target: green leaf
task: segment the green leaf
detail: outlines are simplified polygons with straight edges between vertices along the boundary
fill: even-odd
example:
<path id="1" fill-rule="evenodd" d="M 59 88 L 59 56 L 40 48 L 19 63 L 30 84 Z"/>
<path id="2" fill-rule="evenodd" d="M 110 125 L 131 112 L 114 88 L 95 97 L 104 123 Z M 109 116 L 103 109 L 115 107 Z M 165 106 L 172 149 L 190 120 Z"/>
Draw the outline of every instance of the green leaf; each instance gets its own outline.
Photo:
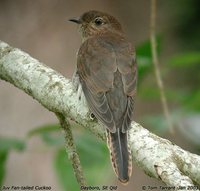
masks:
<path id="1" fill-rule="evenodd" d="M 78 153 L 80 157 L 81 163 L 84 170 L 84 174 L 88 183 L 88 185 L 96 185 L 100 183 L 101 182 L 104 184 L 109 181 L 112 177 L 111 175 L 113 174 L 112 167 L 109 158 L 109 153 L 105 143 L 98 141 L 94 136 L 87 132 L 84 132 L 84 134 L 80 134 L 75 135 L 75 139 L 78 152 Z M 80 190 L 80 189 L 74 176 L 73 170 L 71 166 L 71 163 L 68 158 L 65 150 L 61 148 L 56 155 L 54 163 L 57 176 L 59 181 L 62 186 L 63 190 L 72 190 L 76 191 Z"/>
<path id="2" fill-rule="evenodd" d="M 136 55 L 137 59 L 138 69 L 139 82 L 142 81 L 146 73 L 150 71 L 153 68 L 152 65 L 151 45 L 149 40 L 148 40 L 136 47 Z M 158 35 L 156 39 L 157 41 L 157 48 L 158 54 L 160 54 L 161 46 L 161 39 Z"/>
<path id="3" fill-rule="evenodd" d="M 181 105 L 182 107 L 182 109 L 190 111 L 199 112 L 200 110 L 200 90 L 194 90 L 196 89 L 191 90 L 177 89 L 168 88 L 167 90 L 166 88 L 166 95 L 168 99 L 168 100 L 173 101 Z"/>
<path id="4" fill-rule="evenodd" d="M 96 185 L 100 183 L 101 182 L 108 182 L 109 178 L 110 179 L 113 172 L 111 162 L 110 164 L 109 152 L 105 143 L 96 139 L 96 137 L 95 137 L 89 133 L 84 133 L 84 134 L 77 138 L 76 139 L 76 143 L 78 151 L 80 155 L 80 157 L 84 170 L 89 185 Z M 98 171 L 98 176 L 96 176 L 96 175 Z"/>
<path id="5" fill-rule="evenodd" d="M 14 138 L 12 138 L 0 137 L 0 151 L 6 151 L 6 152 L 12 149 L 20 151 L 23 151 L 25 148 L 25 141 Z"/>
<path id="6" fill-rule="evenodd" d="M 61 133 L 55 134 L 57 133 L 52 134 L 54 133 L 45 133 L 41 135 L 43 141 L 48 145 L 53 146 L 57 146 L 64 145 L 64 137 Z"/>
<path id="7" fill-rule="evenodd" d="M 144 87 L 144 86 L 140 88 L 140 91 L 138 93 L 140 98 L 141 97 L 142 99 L 151 100 L 155 100 L 157 101 L 160 97 L 160 93 L 157 87 L 158 86 L 153 85 L 155 86 L 150 85 L 146 87 Z"/>
<path id="8" fill-rule="evenodd" d="M 104 156 L 105 158 L 104 153 L 102 156 L 102 152 L 107 152 L 107 150 L 106 145 L 97 139 L 89 133 L 83 133 L 85 134 L 77 135 L 76 138 L 76 144 L 78 148 L 79 152 L 85 154 L 83 153 L 88 152 L 88 155 L 87 155 L 83 157 L 88 157 L 88 160 L 85 161 L 91 160 L 90 159 L 90 157 L 89 153 L 93 153 L 97 160 L 103 160 Z M 88 164 L 87 162 L 86 165 Z"/>
<path id="9" fill-rule="evenodd" d="M 147 41 L 137 47 L 136 50 L 137 61 L 138 67 L 138 71 L 139 81 L 141 81 L 144 77 L 147 72 L 151 69 L 152 61 L 151 54 L 150 43 L 151 42 Z"/>
<path id="10" fill-rule="evenodd" d="M 137 58 L 138 56 L 146 58 L 151 58 L 152 57 L 151 52 L 151 45 L 149 40 L 148 40 L 144 42 L 137 47 L 136 48 L 136 52 Z"/>
<path id="11" fill-rule="evenodd" d="M 193 92 L 190 94 L 191 95 L 186 98 L 188 99 L 185 99 L 185 106 L 186 108 L 194 111 L 198 111 L 199 113 L 200 109 L 200 89 L 199 91 Z"/>
<path id="12" fill-rule="evenodd" d="M 178 103 L 183 105 L 187 103 L 189 98 L 191 98 L 191 94 L 194 94 L 194 92 L 189 92 L 185 90 L 181 89 L 178 89 L 169 88 L 165 89 L 165 94 L 168 101 Z M 140 98 L 147 100 L 155 101 L 160 100 L 160 92 L 157 87 L 153 86 L 152 87 L 152 84 L 146 87 L 142 87 L 138 93 Z"/>
<path id="13" fill-rule="evenodd" d="M 54 164 L 56 172 L 58 179 L 59 182 L 61 186 L 64 191 L 72 190 L 75 191 L 79 191 L 80 189 L 73 172 L 72 166 L 70 162 L 67 157 L 67 154 L 64 148 L 59 150 L 58 151 L 56 154 Z"/>
<path id="14" fill-rule="evenodd" d="M 170 65 L 176 67 L 190 67 L 200 63 L 200 52 L 187 52 L 182 54 L 180 54 L 172 57 L 166 62 Z"/>
<path id="15" fill-rule="evenodd" d="M 13 149 L 19 151 L 23 151 L 25 148 L 25 142 L 22 140 L 21 140 L 14 138 L 0 137 L 0 187 L 2 186 L 4 178 L 6 172 L 5 167 L 6 169 L 6 162 L 8 157 L 9 151 Z"/>
<path id="16" fill-rule="evenodd" d="M 141 82 L 144 78 L 147 73 L 152 69 L 152 63 L 151 58 L 145 57 L 147 58 L 139 56 L 137 57 L 138 71 L 138 76 L 139 80 L 137 81 Z"/>
<path id="17" fill-rule="evenodd" d="M 4 178 L 5 176 L 6 168 L 5 170 L 6 166 L 6 162 L 8 157 L 8 152 L 6 151 L 2 151 L 1 149 L 0 154 L 0 187 L 2 187 Z"/>
<path id="18" fill-rule="evenodd" d="M 50 125 L 45 125 L 34 129 L 28 132 L 28 137 L 31 137 L 37 135 L 41 135 L 48 132 L 49 134 L 49 132 L 53 132 L 60 131 L 60 125 L 56 124 L 48 124 Z"/>
<path id="19" fill-rule="evenodd" d="M 60 134 L 61 130 L 60 125 L 56 124 L 52 124 L 48 125 L 45 125 L 38 128 L 36 128 L 32 130 L 28 133 L 28 137 L 36 136 L 40 136 L 44 142 L 48 145 L 52 146 L 53 145 L 63 145 L 64 141 L 64 137 Z"/>
<path id="20" fill-rule="evenodd" d="M 137 56 L 138 56 L 146 58 L 152 58 L 151 47 L 151 45 L 150 40 L 146 40 L 146 41 L 142 43 L 138 46 L 137 45 L 136 50 Z M 161 38 L 158 34 L 156 38 L 157 48 L 158 54 L 160 54 L 161 48 Z"/>

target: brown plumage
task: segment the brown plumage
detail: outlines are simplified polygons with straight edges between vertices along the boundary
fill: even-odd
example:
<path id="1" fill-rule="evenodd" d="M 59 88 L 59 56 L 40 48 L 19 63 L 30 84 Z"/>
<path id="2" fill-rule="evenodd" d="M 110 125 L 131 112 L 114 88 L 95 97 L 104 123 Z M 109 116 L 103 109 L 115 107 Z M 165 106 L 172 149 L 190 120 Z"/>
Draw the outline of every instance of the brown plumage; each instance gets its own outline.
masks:
<path id="1" fill-rule="evenodd" d="M 135 52 L 131 44 L 126 39 L 120 23 L 112 16 L 98 11 L 90 11 L 85 13 L 79 18 L 70 19 L 70 20 L 79 24 L 81 34 L 83 41 L 78 53 L 77 64 L 77 74 L 89 107 L 96 117 L 106 126 L 108 146 L 111 154 L 111 159 L 115 172 L 122 183 L 127 183 L 131 175 L 132 167 L 132 159 L 130 150 L 128 144 L 128 134 L 127 132 L 130 127 L 130 124 L 133 117 L 134 97 L 136 93 L 137 73 L 137 67 L 135 59 Z"/>

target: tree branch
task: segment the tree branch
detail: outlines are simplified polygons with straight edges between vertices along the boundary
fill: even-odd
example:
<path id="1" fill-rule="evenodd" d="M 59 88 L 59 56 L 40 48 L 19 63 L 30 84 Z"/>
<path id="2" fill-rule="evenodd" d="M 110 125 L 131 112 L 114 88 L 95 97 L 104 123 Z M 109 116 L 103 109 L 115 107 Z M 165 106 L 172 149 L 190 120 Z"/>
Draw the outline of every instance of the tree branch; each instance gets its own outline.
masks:
<path id="1" fill-rule="evenodd" d="M 58 119 L 60 122 L 62 128 L 63 128 L 65 136 L 66 150 L 68 154 L 68 157 L 72 163 L 73 168 L 74 172 L 76 178 L 78 183 L 79 183 L 80 187 L 82 186 L 86 186 L 86 181 L 84 177 L 82 167 L 81 165 L 79 156 L 75 145 L 72 133 L 70 124 L 64 115 L 56 113 L 56 115 Z"/>
<path id="2" fill-rule="evenodd" d="M 164 87 L 160 72 L 159 66 L 158 55 L 156 47 L 157 47 L 155 31 L 156 23 L 156 0 L 151 0 L 151 8 L 150 25 L 150 38 L 151 44 L 152 58 L 154 66 L 156 78 L 157 84 L 160 92 L 160 96 L 163 109 L 164 115 L 168 124 L 169 129 L 172 134 L 174 132 L 173 127 L 173 126 L 170 115 L 168 106 L 167 101 L 165 94 Z"/>
<path id="3" fill-rule="evenodd" d="M 72 119 L 83 127 L 89 129 L 93 134 L 102 139 L 105 140 L 105 132 L 97 122 L 90 119 L 88 107 L 86 106 L 84 101 L 79 99 L 74 89 L 72 82 L 61 75 L 52 69 L 29 56 L 28 54 L 18 49 L 12 47 L 5 43 L 0 41 L 0 78 L 11 83 L 12 84 L 21 89 L 42 104 L 47 109 L 55 113 L 59 113 Z M 184 150 L 168 141 L 153 134 L 136 122 L 132 122 L 132 127 L 129 133 L 129 139 L 135 163 L 139 166 L 150 176 L 161 180 L 169 186 L 189 186 L 200 185 L 200 156 L 196 155 Z M 181 189 L 184 190 L 191 190 L 189 189 Z"/>

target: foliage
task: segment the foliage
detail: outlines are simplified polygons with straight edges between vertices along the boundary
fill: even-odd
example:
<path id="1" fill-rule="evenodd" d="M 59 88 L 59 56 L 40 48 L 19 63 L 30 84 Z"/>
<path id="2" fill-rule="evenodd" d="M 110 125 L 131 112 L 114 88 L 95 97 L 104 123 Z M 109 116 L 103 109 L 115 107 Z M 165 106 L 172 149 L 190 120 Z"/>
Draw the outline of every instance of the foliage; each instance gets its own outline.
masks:
<path id="1" fill-rule="evenodd" d="M 150 41 L 148 40 L 142 43 L 138 46 L 136 48 L 136 56 L 138 65 L 139 77 L 138 81 L 141 82 L 145 77 L 145 75 L 153 69 L 152 63 L 151 46 Z M 158 53 L 160 53 L 161 47 L 161 40 L 160 36 L 157 36 L 157 49 Z"/>
<path id="2" fill-rule="evenodd" d="M 97 185 L 104 182 L 108 182 L 109 179 L 111 179 L 111 173 L 108 169 L 112 170 L 110 166 L 108 151 L 104 143 L 100 142 L 94 137 L 92 136 L 88 133 L 83 133 L 83 134 L 76 136 L 75 135 L 77 149 L 80 156 L 81 163 L 85 173 L 86 179 L 89 185 Z M 76 191 L 80 190 L 80 189 L 74 176 L 72 176 L 73 172 L 73 170 L 71 164 L 69 160 L 67 160 L 67 155 L 64 146 L 57 151 L 54 163 L 55 168 L 58 179 L 63 188 L 63 190 L 72 190 Z M 98 175 L 97 177 L 97 173 L 98 171 Z"/>
<path id="3" fill-rule="evenodd" d="M 25 148 L 25 142 L 22 140 L 21 140 L 14 138 L 10 138 L 0 137 L 0 187 L 2 186 L 3 182 L 6 172 L 6 162 L 9 154 L 11 150 L 23 151 Z"/>

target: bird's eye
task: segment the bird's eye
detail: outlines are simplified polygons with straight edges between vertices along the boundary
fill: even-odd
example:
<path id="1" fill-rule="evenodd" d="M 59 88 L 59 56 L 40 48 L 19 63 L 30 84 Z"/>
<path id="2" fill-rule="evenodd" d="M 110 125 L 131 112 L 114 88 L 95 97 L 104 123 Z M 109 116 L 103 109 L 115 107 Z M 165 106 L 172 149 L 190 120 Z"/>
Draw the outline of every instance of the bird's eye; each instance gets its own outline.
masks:
<path id="1" fill-rule="evenodd" d="M 97 26 L 99 26 L 103 24 L 104 24 L 104 22 L 102 18 L 101 17 L 97 17 L 94 21 Z"/>

